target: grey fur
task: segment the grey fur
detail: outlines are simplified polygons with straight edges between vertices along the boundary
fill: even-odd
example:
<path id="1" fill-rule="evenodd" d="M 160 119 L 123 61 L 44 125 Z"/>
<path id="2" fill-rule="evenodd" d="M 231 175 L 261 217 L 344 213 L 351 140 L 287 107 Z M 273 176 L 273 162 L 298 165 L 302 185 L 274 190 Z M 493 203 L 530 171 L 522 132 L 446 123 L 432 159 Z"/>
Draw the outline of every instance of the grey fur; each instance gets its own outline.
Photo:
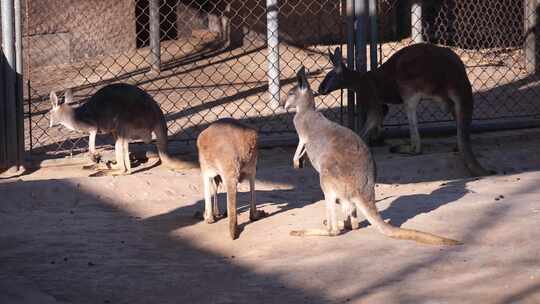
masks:
<path id="1" fill-rule="evenodd" d="M 382 219 L 375 205 L 375 194 L 376 172 L 375 163 L 367 146 L 353 131 L 329 120 L 315 109 L 314 97 L 307 81 L 303 66 L 297 75 L 299 85 L 289 91 L 285 104 L 286 109 L 295 109 L 294 124 L 299 137 L 299 144 L 293 160 L 295 167 L 297 167 L 301 157 L 306 153 L 320 177 L 320 184 L 325 197 L 327 228 L 296 231 L 290 233 L 297 236 L 314 235 L 334 236 L 340 234 L 342 225 L 337 221 L 336 207 L 337 203 L 341 204 L 352 230 L 358 228 L 357 212 L 361 212 L 371 224 L 384 234 L 390 237 L 402 239 L 407 239 L 429 244 L 446 245 L 460 244 L 457 241 L 418 231 L 391 226 Z"/>

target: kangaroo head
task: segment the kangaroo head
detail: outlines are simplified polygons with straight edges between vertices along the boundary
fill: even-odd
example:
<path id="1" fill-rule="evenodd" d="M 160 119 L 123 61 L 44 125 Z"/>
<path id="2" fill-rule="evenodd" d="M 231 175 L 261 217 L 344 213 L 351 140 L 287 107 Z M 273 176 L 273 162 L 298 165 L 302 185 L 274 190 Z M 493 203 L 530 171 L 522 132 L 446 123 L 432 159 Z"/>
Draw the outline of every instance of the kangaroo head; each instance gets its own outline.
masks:
<path id="1" fill-rule="evenodd" d="M 304 66 L 297 72 L 297 85 L 290 89 L 287 95 L 284 106 L 285 109 L 295 109 L 297 111 L 309 108 L 315 108 L 314 99 L 313 93 L 308 82 Z"/>
<path id="2" fill-rule="evenodd" d="M 324 79 L 321 83 L 318 89 L 318 93 L 326 95 L 335 90 L 344 88 L 345 80 L 344 73 L 348 70 L 342 59 L 342 55 L 341 50 L 338 46 L 334 51 L 333 55 L 329 50 L 328 52 L 329 58 L 333 65 L 333 69 L 327 73 Z"/>
<path id="3" fill-rule="evenodd" d="M 73 96 L 72 98 L 72 93 L 69 88 L 65 93 L 64 103 L 60 104 L 57 96 L 55 92 L 51 91 L 50 95 L 50 99 L 52 106 L 51 110 L 49 111 L 50 127 L 52 127 L 61 124 L 69 128 L 70 128 L 68 119 L 69 115 L 74 109 L 68 104 L 72 102 Z"/>

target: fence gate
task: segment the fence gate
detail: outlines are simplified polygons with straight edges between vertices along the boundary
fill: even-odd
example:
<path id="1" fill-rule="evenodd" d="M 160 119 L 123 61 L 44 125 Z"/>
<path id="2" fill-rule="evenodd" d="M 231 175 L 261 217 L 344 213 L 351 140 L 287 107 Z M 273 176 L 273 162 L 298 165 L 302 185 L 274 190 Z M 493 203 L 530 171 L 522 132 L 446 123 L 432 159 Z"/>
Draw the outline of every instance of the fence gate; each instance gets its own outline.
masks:
<path id="1" fill-rule="evenodd" d="M 294 131 L 290 115 L 269 102 L 267 70 L 267 11 L 265 1 L 153 0 L 120 0 L 116 1 L 78 0 L 66 2 L 61 0 L 42 1 L 24 1 L 23 11 L 25 68 L 26 148 L 34 155 L 49 157 L 62 156 L 84 150 L 87 145 L 86 137 L 62 128 L 49 128 L 47 112 L 51 108 L 48 98 L 50 91 L 55 90 L 61 96 L 66 88 L 72 88 L 76 102 L 82 102 L 105 85 L 115 82 L 125 82 L 137 85 L 149 92 L 159 103 L 166 116 L 171 139 L 184 143 L 192 143 L 198 133 L 210 123 L 221 117 L 234 117 L 256 125 L 264 137 L 277 136 Z M 294 83 L 296 70 L 305 64 L 315 89 L 330 65 L 326 55 L 328 47 L 344 42 L 343 2 L 330 0 L 278 0 L 280 75 L 282 96 Z M 331 96 L 317 99 L 318 106 L 328 117 L 337 121 L 341 121 L 341 93 L 337 92 Z M 101 139 L 101 143 L 110 143 L 106 137 Z"/>

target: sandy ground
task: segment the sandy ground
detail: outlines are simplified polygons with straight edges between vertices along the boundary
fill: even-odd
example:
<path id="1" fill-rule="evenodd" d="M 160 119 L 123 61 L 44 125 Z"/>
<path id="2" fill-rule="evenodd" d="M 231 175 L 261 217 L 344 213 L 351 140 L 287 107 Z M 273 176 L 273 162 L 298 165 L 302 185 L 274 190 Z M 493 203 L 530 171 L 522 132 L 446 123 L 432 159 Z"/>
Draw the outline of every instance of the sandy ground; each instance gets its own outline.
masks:
<path id="1" fill-rule="evenodd" d="M 256 186 L 258 205 L 270 215 L 256 222 L 249 222 L 246 204 L 249 198 L 248 184 L 240 185 L 240 222 L 243 230 L 238 240 L 230 241 L 227 231 L 227 219 L 210 225 L 193 218 L 193 214 L 202 208 L 201 182 L 197 168 L 174 173 L 162 167 L 151 168 L 151 161 L 132 176 L 92 178 L 78 166 L 44 168 L 27 175 L 0 179 L 0 303 L 347 303 L 540 303 L 540 248 L 538 223 L 540 219 L 540 129 L 476 135 L 473 142 L 481 163 L 498 171 L 498 175 L 477 179 L 467 178 L 457 156 L 452 151 L 453 138 L 425 139 L 425 155 L 412 157 L 388 154 L 385 147 L 374 149 L 380 174 L 377 189 L 378 206 L 385 218 L 395 225 L 428 231 L 461 240 L 465 245 L 454 247 L 434 247 L 385 238 L 370 226 L 332 238 L 322 237 L 301 238 L 289 236 L 289 230 L 321 226 L 324 210 L 317 174 L 309 168 L 296 171 L 291 168 L 292 147 L 261 150 Z"/>

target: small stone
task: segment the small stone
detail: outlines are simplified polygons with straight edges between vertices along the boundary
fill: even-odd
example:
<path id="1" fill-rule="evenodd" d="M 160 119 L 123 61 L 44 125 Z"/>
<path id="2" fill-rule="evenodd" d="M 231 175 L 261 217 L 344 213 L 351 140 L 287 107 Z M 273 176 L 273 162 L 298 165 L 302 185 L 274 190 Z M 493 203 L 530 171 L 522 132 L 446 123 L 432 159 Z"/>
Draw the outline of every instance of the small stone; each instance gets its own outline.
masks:
<path id="1" fill-rule="evenodd" d="M 94 266 L 96 265 L 92 262 L 88 262 L 88 266 Z"/>
<path id="2" fill-rule="evenodd" d="M 55 261 L 51 261 L 50 264 L 55 264 Z"/>

